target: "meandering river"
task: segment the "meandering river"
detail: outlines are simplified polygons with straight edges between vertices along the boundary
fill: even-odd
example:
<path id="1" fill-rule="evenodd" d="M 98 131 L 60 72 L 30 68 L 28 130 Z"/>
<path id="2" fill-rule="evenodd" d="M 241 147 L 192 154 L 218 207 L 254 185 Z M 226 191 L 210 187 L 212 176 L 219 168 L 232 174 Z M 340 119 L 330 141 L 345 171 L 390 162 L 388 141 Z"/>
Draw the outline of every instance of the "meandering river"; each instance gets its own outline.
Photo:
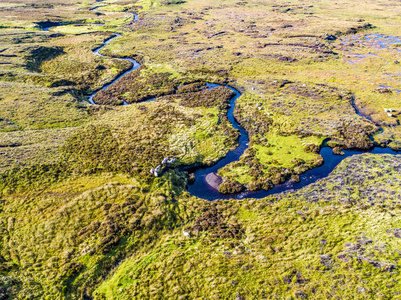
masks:
<path id="1" fill-rule="evenodd" d="M 289 180 L 283 184 L 277 185 L 273 188 L 267 191 L 263 190 L 254 192 L 247 191 L 237 194 L 224 195 L 220 193 L 207 182 L 206 177 L 212 173 L 216 174 L 219 169 L 232 162 L 239 160 L 240 157 L 249 146 L 249 136 L 245 129 L 235 120 L 233 112 L 235 108 L 236 100 L 242 95 L 239 91 L 230 86 L 226 86 L 234 92 L 235 94 L 230 101 L 230 108 L 228 109 L 227 116 L 233 127 L 239 130 L 240 134 L 237 147 L 233 150 L 228 152 L 226 156 L 210 167 L 199 167 L 194 170 L 195 178 L 195 182 L 188 187 L 188 191 L 194 196 L 212 201 L 219 199 L 225 199 L 262 198 L 272 194 L 296 190 L 315 182 L 320 179 L 328 176 L 340 162 L 346 158 L 357 154 L 366 153 L 381 154 L 385 153 L 394 155 L 399 153 L 389 148 L 376 147 L 372 150 L 367 151 L 357 150 L 343 150 L 344 155 L 334 155 L 331 148 L 327 147 L 323 147 L 320 152 L 324 160 L 324 164 L 321 166 L 308 171 L 299 176 L 301 180 L 298 184 Z M 105 90 L 119 79 L 140 67 L 140 63 L 131 58 L 112 57 L 112 58 L 130 61 L 132 63 L 132 67 L 117 77 L 110 83 L 103 86 L 100 90 Z M 93 51 L 95 55 L 104 56 L 98 52 L 115 39 L 122 35 L 114 32 L 114 36 L 108 39 L 99 47 Z M 95 104 L 93 98 L 100 91 L 96 90 L 88 99 L 91 104 Z M 217 84 L 207 83 L 209 89 L 221 86 Z M 138 20 L 138 16 L 133 13 L 133 21 Z M 357 114 L 366 118 L 363 114 L 356 110 Z M 50 27 L 56 27 L 55 25 L 43 29 L 48 31 Z M 90 10 L 94 11 L 99 7 L 96 7 Z"/>

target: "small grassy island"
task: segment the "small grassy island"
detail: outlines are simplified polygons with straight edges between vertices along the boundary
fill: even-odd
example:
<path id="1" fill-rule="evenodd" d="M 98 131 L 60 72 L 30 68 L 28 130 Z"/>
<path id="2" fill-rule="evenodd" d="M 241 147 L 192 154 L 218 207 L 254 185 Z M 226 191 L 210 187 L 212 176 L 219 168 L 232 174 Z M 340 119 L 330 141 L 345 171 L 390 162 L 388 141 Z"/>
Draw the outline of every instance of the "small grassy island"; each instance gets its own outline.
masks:
<path id="1" fill-rule="evenodd" d="M 401 218 L 401 136 L 401 6 L 399 1 L 255 0 L 89 0 L 85 1 L 57 0 L 0 0 L 0 300 L 15 299 L 236 299 L 397 299 L 401 297 Z"/>

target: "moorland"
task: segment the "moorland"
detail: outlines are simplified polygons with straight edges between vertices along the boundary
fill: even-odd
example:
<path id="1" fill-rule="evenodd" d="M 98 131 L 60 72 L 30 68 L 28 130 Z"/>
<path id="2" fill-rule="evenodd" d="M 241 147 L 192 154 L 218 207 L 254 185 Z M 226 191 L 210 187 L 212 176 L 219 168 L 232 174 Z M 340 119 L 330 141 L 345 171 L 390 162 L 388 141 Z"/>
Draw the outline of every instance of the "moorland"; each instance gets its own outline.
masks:
<path id="1" fill-rule="evenodd" d="M 375 146 L 401 151 L 400 63 L 401 59 L 401 7 L 396 0 L 367 1 L 237 0 L 124 0 L 84 1 L 0 0 L 0 299 L 329 299 L 398 299 L 400 292 L 401 268 L 399 242 L 401 236 L 400 155 L 368 153 Z M 290 190 L 261 199 L 250 198 L 209 201 L 191 195 L 186 188 L 196 179 L 192 173 L 195 168 L 213 165 L 238 146 L 240 133 L 227 118 L 234 92 L 227 85 L 242 93 L 235 102 L 234 117 L 250 136 L 247 148 L 240 158 L 220 168 L 215 175 L 223 181 L 218 188 L 221 193 L 266 190 L 289 181 L 298 182 L 301 174 L 324 163 L 320 150 L 329 146 L 337 156 L 350 149 L 366 150 L 366 153 L 345 158 L 330 175 L 298 190 Z M 157 177 L 148 171 L 161 163 L 166 156 L 175 161 Z M 121 77 L 133 65 L 122 58 L 131 58 L 141 64 L 137 69 Z M 87 101 L 92 94 L 95 105 Z M 210 90 L 208 82 L 218 85 Z M 100 88 L 112 83 L 105 91 Z"/>

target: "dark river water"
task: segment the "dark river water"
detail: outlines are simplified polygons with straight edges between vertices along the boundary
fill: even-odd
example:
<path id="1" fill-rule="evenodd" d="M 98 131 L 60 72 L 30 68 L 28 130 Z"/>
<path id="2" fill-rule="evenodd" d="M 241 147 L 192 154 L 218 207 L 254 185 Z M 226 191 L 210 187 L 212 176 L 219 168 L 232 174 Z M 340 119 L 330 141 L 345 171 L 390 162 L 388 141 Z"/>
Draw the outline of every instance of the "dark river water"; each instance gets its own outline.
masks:
<path id="1" fill-rule="evenodd" d="M 254 192 L 247 191 L 235 194 L 224 195 L 220 193 L 206 182 L 206 176 L 211 173 L 215 173 L 221 168 L 234 161 L 238 161 L 240 157 L 248 147 L 249 143 L 249 135 L 234 118 L 234 112 L 236 101 L 241 95 L 239 91 L 230 86 L 226 86 L 236 94 L 230 101 L 230 108 L 228 109 L 227 116 L 233 127 L 239 130 L 240 134 L 238 145 L 235 149 L 231 151 L 214 165 L 210 167 L 200 167 L 195 169 L 194 172 L 196 178 L 194 183 L 188 186 L 188 192 L 197 197 L 212 201 L 219 199 L 263 198 L 270 195 L 287 191 L 296 190 L 315 182 L 319 179 L 327 177 L 342 160 L 348 157 L 363 153 L 384 154 L 397 154 L 398 152 L 388 148 L 384 148 L 376 147 L 372 150 L 367 151 L 351 150 L 343 150 L 344 155 L 334 155 L 331 148 L 323 147 L 320 152 L 324 160 L 324 165 L 305 172 L 300 176 L 301 182 L 295 183 L 290 180 L 267 191 L 263 190 Z M 103 86 L 100 90 L 104 90 L 117 81 L 117 80 L 140 67 L 140 64 L 135 60 L 131 58 L 126 58 L 114 57 L 112 58 L 130 61 L 133 64 L 131 68 L 120 75 L 110 83 Z M 121 35 L 115 32 L 114 36 L 106 40 L 103 45 L 93 51 L 95 55 L 103 56 L 98 52 L 109 43 Z M 43 29 L 48 31 L 48 29 L 60 25 L 49 22 L 42 25 Z M 95 104 L 93 98 L 99 90 L 91 94 L 88 100 L 91 104 Z M 208 83 L 208 90 L 220 86 L 216 84 Z M 134 14 L 133 21 L 138 20 L 138 16 Z M 364 117 L 360 112 L 356 111 L 356 113 Z M 374 36 L 371 38 L 378 38 Z M 102 24 L 96 24 L 101 26 Z"/>

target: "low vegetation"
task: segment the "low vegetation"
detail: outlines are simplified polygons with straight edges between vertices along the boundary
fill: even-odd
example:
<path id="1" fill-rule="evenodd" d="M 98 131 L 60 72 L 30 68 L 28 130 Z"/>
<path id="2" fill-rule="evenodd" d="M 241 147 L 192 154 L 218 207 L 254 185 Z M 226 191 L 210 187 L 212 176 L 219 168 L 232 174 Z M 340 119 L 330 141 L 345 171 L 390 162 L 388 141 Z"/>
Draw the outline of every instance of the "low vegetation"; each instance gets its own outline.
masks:
<path id="1" fill-rule="evenodd" d="M 217 173 L 223 180 L 218 191 L 229 194 L 247 190 L 269 189 L 288 180 L 299 182 L 299 175 L 324 163 L 319 151 L 329 145 L 337 155 L 345 149 L 370 149 L 379 145 L 401 150 L 399 91 L 399 44 L 400 6 L 393 0 L 352 2 L 340 0 L 335 3 L 291 1 L 149 1 L 33 1 L 0 1 L 0 299 L 238 299 L 301 299 L 356 298 L 391 299 L 399 296 L 400 264 L 398 247 L 401 229 L 397 216 L 400 212 L 400 156 L 364 154 L 345 158 L 329 176 L 301 189 L 258 199 L 206 201 L 190 195 L 186 190 L 195 175 L 187 173 L 197 167 L 213 165 L 238 145 L 239 133 L 226 118 L 234 92 L 224 85 L 233 86 L 243 94 L 236 101 L 234 117 L 249 134 L 249 147 L 239 159 L 221 168 Z M 142 67 L 112 82 L 132 65 L 121 57 L 136 59 Z M 93 100 L 97 105 L 89 104 L 88 96 L 112 81 L 110 87 L 97 93 Z M 95 56 L 94 52 L 116 33 L 120 33 Z M 157 177 L 149 171 L 159 165 L 161 169 Z M 166 157 L 176 159 L 170 164 L 161 164 Z M 213 89 L 209 83 L 220 84 Z M 140 15 L 136 22 L 133 13 Z"/>
<path id="2" fill-rule="evenodd" d="M 276 294 L 292 297 L 302 295 L 319 297 L 363 297 L 386 298 L 397 293 L 398 263 L 397 244 L 399 225 L 394 217 L 399 209 L 400 201 L 397 197 L 399 184 L 399 158 L 389 155 L 373 155 L 365 154 L 346 159 L 330 176 L 298 192 L 273 196 L 262 200 L 222 201 L 211 203 L 191 197 L 184 191 L 186 178 L 172 171 L 150 183 L 141 183 L 142 179 L 107 173 L 70 178 L 44 188 L 39 187 L 2 196 L 2 271 L 8 275 L 3 278 L 4 292 L 19 298 L 40 296 L 78 298 L 82 295 L 95 295 L 95 299 L 124 299 L 128 297 L 169 298 L 178 295 L 184 297 L 242 297 L 251 299 Z M 36 201 L 26 202 L 34 196 Z M 385 289 L 376 287 L 385 284 Z"/>

